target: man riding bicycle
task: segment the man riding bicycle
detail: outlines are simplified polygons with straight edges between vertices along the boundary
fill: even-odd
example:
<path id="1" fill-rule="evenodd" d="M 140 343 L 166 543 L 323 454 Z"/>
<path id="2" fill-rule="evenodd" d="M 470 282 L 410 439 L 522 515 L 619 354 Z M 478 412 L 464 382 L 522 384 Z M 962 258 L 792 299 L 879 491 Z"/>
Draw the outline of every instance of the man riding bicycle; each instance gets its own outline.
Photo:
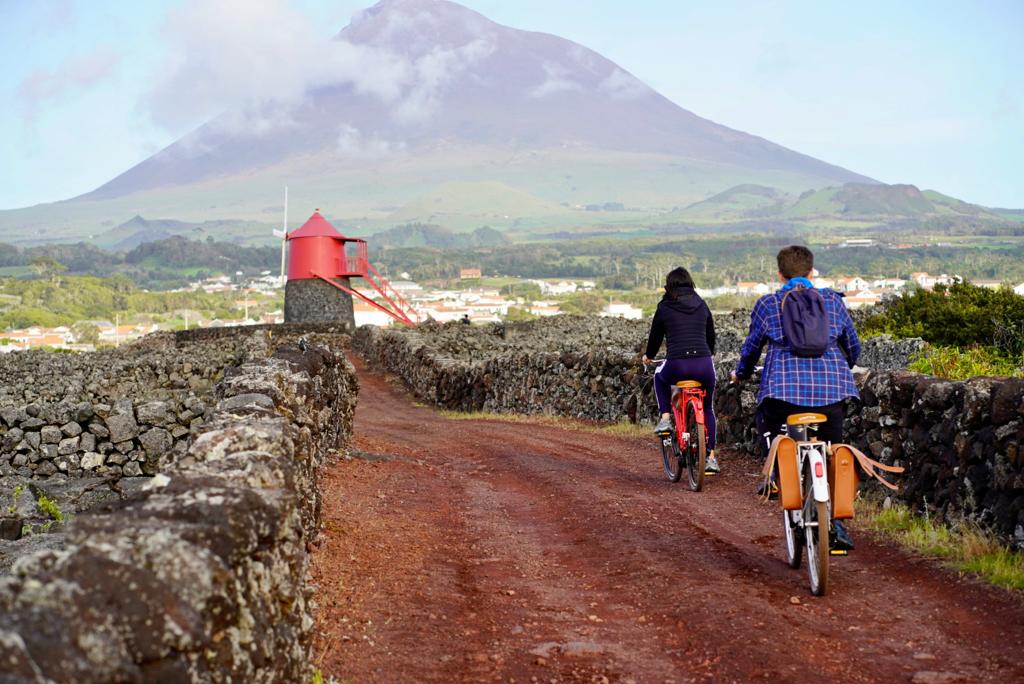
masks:
<path id="1" fill-rule="evenodd" d="M 851 371 L 860 354 L 860 342 L 842 295 L 829 289 L 819 289 L 828 326 L 827 343 L 821 356 L 798 355 L 783 331 L 783 305 L 787 294 L 797 289 L 812 289 L 813 254 L 807 247 L 790 245 L 777 254 L 779 276 L 783 285 L 778 291 L 761 297 L 752 310 L 750 330 L 741 350 L 740 360 L 732 374 L 733 382 L 750 379 L 766 343 L 768 349 L 760 385 L 756 418 L 758 432 L 765 437 L 766 448 L 781 431 L 789 415 L 805 412 L 822 413 L 828 420 L 819 427 L 819 439 L 835 444 L 841 443 L 845 399 L 860 398 Z M 843 525 L 835 520 L 838 543 L 852 549 L 853 544 Z M 771 495 L 778 491 L 773 479 L 759 493 Z"/>

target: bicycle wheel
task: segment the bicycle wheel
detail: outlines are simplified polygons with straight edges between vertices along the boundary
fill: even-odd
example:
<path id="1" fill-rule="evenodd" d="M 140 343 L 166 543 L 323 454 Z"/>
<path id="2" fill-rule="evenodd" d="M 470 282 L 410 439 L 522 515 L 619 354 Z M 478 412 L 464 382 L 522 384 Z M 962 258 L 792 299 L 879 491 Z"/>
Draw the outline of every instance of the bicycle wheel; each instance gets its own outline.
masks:
<path id="1" fill-rule="evenodd" d="M 802 561 L 803 541 L 802 536 L 803 530 L 797 525 L 793 519 L 793 511 L 783 510 L 784 535 L 787 557 L 787 562 L 790 568 L 796 569 L 800 567 Z"/>
<path id="2" fill-rule="evenodd" d="M 679 481 L 681 477 L 683 468 L 683 454 L 681 453 L 675 428 L 673 428 L 671 435 L 664 435 L 660 436 L 661 448 L 664 470 L 670 482 L 674 483 Z"/>
<path id="3" fill-rule="evenodd" d="M 829 511 L 827 502 L 814 501 L 811 468 L 811 458 L 806 458 L 805 465 L 804 505 L 803 510 L 805 526 L 805 543 L 807 551 L 807 563 L 811 592 L 814 596 L 821 596 L 826 593 L 829 574 Z"/>
<path id="4" fill-rule="evenodd" d="M 694 404 L 687 404 L 686 417 L 686 430 L 690 437 L 687 446 L 686 462 L 688 475 L 688 483 L 691 491 L 698 491 L 702 489 L 705 474 L 706 458 L 706 439 L 705 426 L 698 423 Z"/>

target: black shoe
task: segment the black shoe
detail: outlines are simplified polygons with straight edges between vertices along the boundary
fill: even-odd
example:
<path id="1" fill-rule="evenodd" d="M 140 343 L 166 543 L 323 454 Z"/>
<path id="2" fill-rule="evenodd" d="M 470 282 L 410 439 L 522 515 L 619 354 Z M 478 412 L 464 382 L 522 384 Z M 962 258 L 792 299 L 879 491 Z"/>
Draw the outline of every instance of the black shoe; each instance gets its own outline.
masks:
<path id="1" fill-rule="evenodd" d="M 779 490 L 777 485 L 774 481 L 768 480 L 760 485 L 757 491 L 757 495 L 768 500 L 777 500 L 779 497 Z"/>
<path id="2" fill-rule="evenodd" d="M 840 520 L 833 520 L 833 531 L 831 537 L 831 548 L 836 551 L 848 552 L 854 549 L 854 543 L 845 526 Z"/>

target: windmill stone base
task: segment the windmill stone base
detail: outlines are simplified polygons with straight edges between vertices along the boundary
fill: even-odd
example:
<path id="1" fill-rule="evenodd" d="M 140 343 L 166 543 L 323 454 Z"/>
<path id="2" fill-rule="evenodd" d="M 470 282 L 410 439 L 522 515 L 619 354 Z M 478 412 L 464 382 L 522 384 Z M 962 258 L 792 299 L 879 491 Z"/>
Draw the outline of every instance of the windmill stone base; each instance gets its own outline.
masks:
<path id="1" fill-rule="evenodd" d="M 355 330 L 353 303 L 351 295 L 336 288 L 323 280 L 315 279 L 290 280 L 286 283 L 285 296 L 284 319 L 286 323 L 339 323 L 347 326 L 350 331 Z M 334 281 L 351 288 L 350 278 L 338 278 Z"/>

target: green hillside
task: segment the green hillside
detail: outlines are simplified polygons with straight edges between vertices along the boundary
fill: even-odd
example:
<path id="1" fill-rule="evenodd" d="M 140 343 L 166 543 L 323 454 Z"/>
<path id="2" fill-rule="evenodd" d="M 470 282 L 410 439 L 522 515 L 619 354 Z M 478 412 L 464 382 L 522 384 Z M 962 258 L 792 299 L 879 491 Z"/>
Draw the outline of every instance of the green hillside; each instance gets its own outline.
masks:
<path id="1" fill-rule="evenodd" d="M 791 199 L 788 195 L 775 188 L 754 184 L 744 184 L 730 188 L 707 199 L 693 204 L 680 211 L 674 212 L 669 216 L 682 220 L 705 221 L 709 222 L 730 221 L 741 219 L 776 216 L 784 209 Z"/>

